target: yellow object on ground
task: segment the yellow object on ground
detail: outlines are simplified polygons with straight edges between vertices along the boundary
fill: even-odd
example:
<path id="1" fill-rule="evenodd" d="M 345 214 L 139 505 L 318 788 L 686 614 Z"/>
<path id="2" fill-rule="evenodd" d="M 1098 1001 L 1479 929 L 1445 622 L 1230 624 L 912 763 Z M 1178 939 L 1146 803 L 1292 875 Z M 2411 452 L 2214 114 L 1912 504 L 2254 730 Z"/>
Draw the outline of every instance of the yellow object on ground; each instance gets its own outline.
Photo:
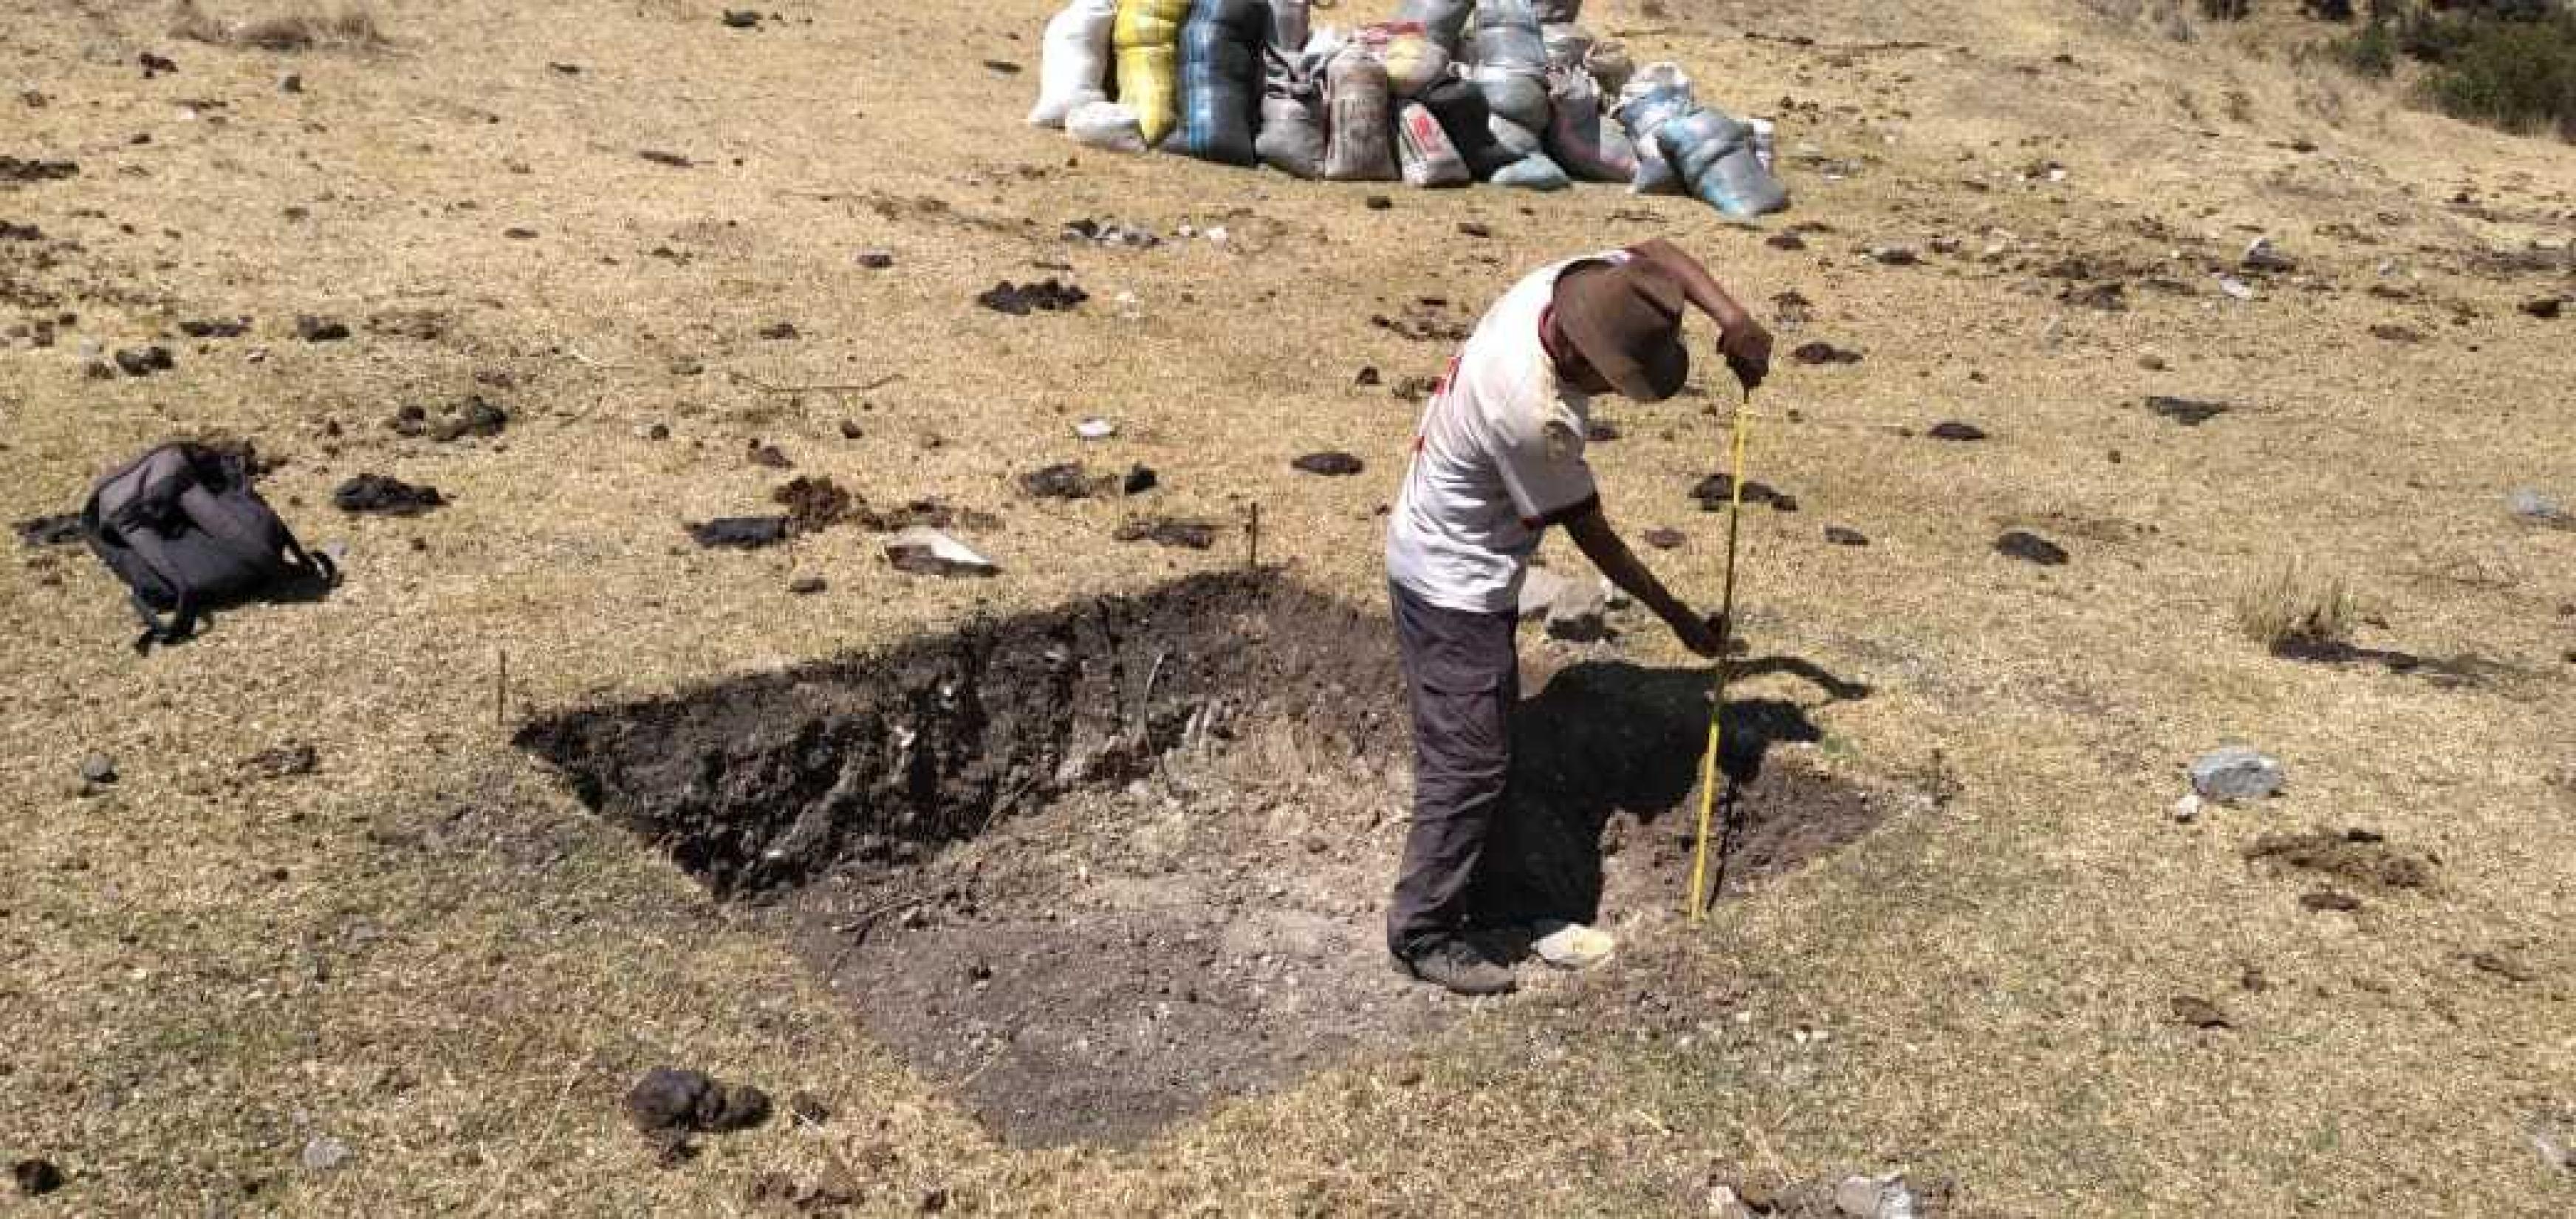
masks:
<path id="1" fill-rule="evenodd" d="M 1723 740 L 1723 720 L 1729 661 L 1726 646 L 1732 641 L 1734 577 L 1750 414 L 1750 390 L 1734 416 L 1727 555 L 1723 578 L 1720 648 L 1715 664 L 1708 742 L 1700 773 L 1701 793 L 1686 921 L 1695 927 L 1703 920 L 1707 903 L 1707 870 Z"/>
<path id="2" fill-rule="evenodd" d="M 1594 967 L 1608 961 L 1615 952 L 1616 944 L 1614 937 L 1594 927 L 1572 922 L 1545 921 L 1533 928 L 1539 933 L 1531 944 L 1531 951 L 1547 964 L 1566 969 L 1582 969 Z"/>
<path id="3" fill-rule="evenodd" d="M 1177 126 L 1178 44 L 1181 26 L 1189 11 L 1189 0 L 1119 0 L 1113 32 L 1116 59 L 1115 76 L 1117 100 L 1134 111 L 1147 145 L 1156 146 Z"/>

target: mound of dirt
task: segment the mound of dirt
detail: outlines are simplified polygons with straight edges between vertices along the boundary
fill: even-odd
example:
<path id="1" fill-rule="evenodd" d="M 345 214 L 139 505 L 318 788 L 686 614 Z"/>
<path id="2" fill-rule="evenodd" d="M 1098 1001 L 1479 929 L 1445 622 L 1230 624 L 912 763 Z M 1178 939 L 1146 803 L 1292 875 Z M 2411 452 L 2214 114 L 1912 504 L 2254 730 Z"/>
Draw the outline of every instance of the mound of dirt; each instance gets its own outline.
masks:
<path id="1" fill-rule="evenodd" d="M 2263 835 L 2241 853 L 2247 860 L 2268 865 L 2276 871 L 2297 870 L 2330 876 L 2356 888 L 2379 893 L 2432 888 L 2439 859 L 2428 853 L 2408 853 L 2388 844 L 2381 834 L 2361 829 L 2333 830 L 2318 829 L 2305 832 Z"/>

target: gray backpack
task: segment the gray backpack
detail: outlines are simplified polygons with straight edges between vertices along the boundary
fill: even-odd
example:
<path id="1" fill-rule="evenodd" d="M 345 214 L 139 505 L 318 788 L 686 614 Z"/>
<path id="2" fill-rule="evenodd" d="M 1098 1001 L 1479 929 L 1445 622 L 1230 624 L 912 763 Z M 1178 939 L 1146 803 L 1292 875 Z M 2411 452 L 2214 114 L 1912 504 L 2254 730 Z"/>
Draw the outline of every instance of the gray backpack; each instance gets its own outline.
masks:
<path id="1" fill-rule="evenodd" d="M 82 513 L 83 538 L 124 584 L 145 631 L 134 643 L 138 651 L 191 638 L 205 610 L 267 596 L 324 590 L 334 582 L 336 572 L 327 557 L 308 553 L 252 486 L 243 456 L 184 442 L 155 448 L 98 481 Z"/>

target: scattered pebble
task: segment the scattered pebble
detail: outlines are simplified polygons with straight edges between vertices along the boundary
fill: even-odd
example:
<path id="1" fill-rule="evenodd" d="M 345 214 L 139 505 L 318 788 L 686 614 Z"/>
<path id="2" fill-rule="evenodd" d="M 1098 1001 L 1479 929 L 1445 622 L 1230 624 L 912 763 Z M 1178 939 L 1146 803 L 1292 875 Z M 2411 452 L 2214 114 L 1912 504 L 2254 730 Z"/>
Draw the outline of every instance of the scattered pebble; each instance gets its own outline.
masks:
<path id="1" fill-rule="evenodd" d="M 2175 802 L 2171 810 L 2172 818 L 2179 824 L 2190 824 L 2196 820 L 2205 807 L 2202 797 L 2196 792 L 2187 792 Z"/>
<path id="2" fill-rule="evenodd" d="M 2512 515 L 2524 521 L 2563 529 L 2576 527 L 2576 520 L 2561 504 L 2534 488 L 2517 488 L 2508 493 L 2507 506 Z"/>
<path id="3" fill-rule="evenodd" d="M 1976 442 L 1988 439 L 1988 433 L 1974 425 L 1957 421 L 1946 421 L 1929 428 L 1925 434 L 1933 439 L 1956 442 Z"/>
<path id="4" fill-rule="evenodd" d="M 1640 538 L 1650 546 L 1663 550 L 1677 549 L 1686 544 L 1687 538 L 1681 531 L 1668 528 L 1656 528 L 1645 531 Z"/>
<path id="5" fill-rule="evenodd" d="M 345 340 L 350 337 L 350 329 L 341 322 L 312 315 L 298 315 L 294 323 L 296 337 L 303 341 L 315 343 Z"/>
<path id="6" fill-rule="evenodd" d="M 79 767 L 80 778 L 87 783 L 106 785 L 116 783 L 119 777 L 113 758 L 107 754 L 94 752 L 85 757 Z"/>
<path id="7" fill-rule="evenodd" d="M 1356 456 L 1342 451 L 1322 451 L 1301 456 L 1290 462 L 1292 468 L 1306 473 L 1330 477 L 1356 476 L 1365 469 L 1364 461 Z"/>
<path id="8" fill-rule="evenodd" d="M 276 779 L 310 774 L 318 768 L 318 752 L 313 745 L 302 743 L 292 743 L 259 752 L 244 760 L 241 767 L 255 778 Z"/>
<path id="9" fill-rule="evenodd" d="M 2362 904 L 2358 898 L 2335 890 L 2320 888 L 2303 894 L 2298 901 L 2303 908 L 2316 912 L 2351 912 L 2359 910 Z"/>
<path id="10" fill-rule="evenodd" d="M 759 549 L 786 541 L 789 533 L 789 518 L 785 516 L 726 517 L 684 526 L 698 546 L 714 549 Z"/>
<path id="11" fill-rule="evenodd" d="M 1117 528 L 1112 537 L 1123 543 L 1147 542 L 1166 547 L 1207 551 L 1214 546 L 1219 527 L 1212 522 L 1166 518 L 1150 518 L 1125 522 Z"/>
<path id="12" fill-rule="evenodd" d="M 1159 485 L 1159 475 L 1151 468 L 1140 463 L 1133 466 L 1123 478 L 1120 485 L 1122 494 L 1129 496 L 1139 495 L 1151 490 Z"/>
<path id="13" fill-rule="evenodd" d="M 2518 307 L 2521 312 L 2536 319 L 2545 320 L 2556 320 L 2562 316 L 2566 303 L 2565 298 L 2558 296 L 2546 296 L 2532 299 L 2524 302 Z"/>
<path id="14" fill-rule="evenodd" d="M 2014 530 L 2001 535 L 1994 544 L 1995 551 L 2006 556 L 2045 566 L 2059 566 L 2068 563 L 2070 555 L 2061 546 L 2026 531 Z"/>
<path id="15" fill-rule="evenodd" d="M 2231 746 L 2204 754 L 2189 765 L 2188 772 L 2193 790 L 2204 799 L 2221 804 L 2268 798 L 2278 793 L 2286 783 L 2286 772 L 2278 760 L 2249 747 Z"/>
<path id="16" fill-rule="evenodd" d="M 1022 475 L 1019 480 L 1021 488 L 1036 498 L 1071 500 L 1106 497 L 1119 480 L 1113 475 L 1093 475 L 1081 462 L 1067 462 L 1050 465 Z"/>
<path id="17" fill-rule="evenodd" d="M 2260 236 L 2250 243 L 2242 255 L 2241 264 L 2246 270 L 2264 273 L 2282 273 L 2296 270 L 2297 262 L 2280 251 L 2273 239 L 2268 236 Z"/>
<path id="18" fill-rule="evenodd" d="M 826 591 L 827 583 L 822 577 L 809 575 L 797 578 L 788 585 L 789 594 L 800 596 L 816 595 Z"/>
<path id="19" fill-rule="evenodd" d="M 1806 250 L 1808 244 L 1796 233 L 1782 232 L 1765 238 L 1765 245 L 1776 250 L 1793 252 Z"/>
<path id="20" fill-rule="evenodd" d="M 999 568 L 990 560 L 951 536 L 926 526 L 912 526 L 889 538 L 884 546 L 888 560 L 896 569 L 907 573 L 953 577 L 987 577 L 999 574 Z"/>
<path id="21" fill-rule="evenodd" d="M 1793 360 L 1804 365 L 1847 365 L 1860 363 L 1864 357 L 1859 352 L 1838 347 L 1828 342 L 1814 341 L 1799 346 L 1790 353 Z"/>
<path id="22" fill-rule="evenodd" d="M 350 1150 L 343 1140 L 328 1136 L 315 1136 L 306 1143 L 300 1154 L 300 1161 L 307 1170 L 315 1172 L 325 1172 L 339 1167 L 349 1156 Z"/>
<path id="23" fill-rule="evenodd" d="M 1472 221 L 1462 221 L 1457 226 L 1457 230 L 1460 234 L 1474 238 L 1487 239 L 1492 236 L 1490 228 L 1483 223 Z"/>
<path id="24" fill-rule="evenodd" d="M 117 368 L 130 377 L 145 377 L 157 372 L 169 370 L 175 366 L 172 355 L 166 347 L 154 345 L 141 348 L 121 349 L 114 353 L 113 360 Z"/>
<path id="25" fill-rule="evenodd" d="M 683 154 L 662 150 L 646 149 L 639 151 L 639 156 L 647 161 L 675 168 L 690 168 L 693 164 L 692 159 Z"/>
<path id="26" fill-rule="evenodd" d="M 1367 210 L 1378 211 L 1390 210 L 1393 206 L 1393 201 L 1391 197 L 1383 194 L 1371 194 L 1364 199 L 1364 206 Z"/>
<path id="27" fill-rule="evenodd" d="M 2223 401 L 2197 399 L 2167 395 L 2150 395 L 2145 400 L 2145 406 L 2150 412 L 2188 427 L 2196 427 L 2233 409 L 2231 404 Z"/>
<path id="28" fill-rule="evenodd" d="M 1072 310 L 1090 298 L 1081 288 L 1050 279 L 1039 283 L 1017 285 L 1004 281 L 976 297 L 976 302 L 985 308 L 1011 316 L 1027 316 L 1033 311 L 1059 312 Z"/>
<path id="29" fill-rule="evenodd" d="M 1735 498 L 1733 477 L 1722 472 L 1703 478 L 1690 492 L 1690 497 L 1700 502 L 1703 511 L 1716 512 L 1725 510 Z M 1744 483 L 1740 498 L 1744 504 L 1770 507 L 1780 513 L 1796 513 L 1800 506 L 1797 498 L 1758 481 L 1749 480 Z"/>
<path id="30" fill-rule="evenodd" d="M 882 250 L 867 250 L 856 254 L 856 264 L 865 269 L 879 270 L 891 268 L 896 260 L 891 252 Z"/>
<path id="31" fill-rule="evenodd" d="M 771 1101 L 765 1092 L 749 1084 L 725 1084 L 701 1072 L 655 1066 L 637 1081 L 623 1100 L 628 1118 L 646 1134 L 737 1131 L 761 1125 L 771 1115 Z"/>
<path id="32" fill-rule="evenodd" d="M 2226 296 L 2241 301 L 2252 301 L 2255 296 L 2253 289 L 2241 280 L 2231 276 L 2222 275 L 2217 277 L 2218 288 Z"/>
<path id="33" fill-rule="evenodd" d="M 728 9 L 723 11 L 721 21 L 726 28 L 747 30 L 759 28 L 762 14 L 754 10 L 734 10 Z"/>
<path id="34" fill-rule="evenodd" d="M 421 515 L 448 502 L 436 488 L 424 485 L 413 485 L 389 476 L 370 473 L 362 473 L 346 481 L 334 491 L 334 505 L 346 513 L 407 517 Z"/>
<path id="35" fill-rule="evenodd" d="M 824 1102 L 809 1092 L 800 1091 L 790 1094 L 788 1102 L 789 1112 L 797 1123 L 809 1126 L 820 1126 L 829 1122 L 833 1112 Z"/>
<path id="36" fill-rule="evenodd" d="M 1114 437 L 1118 432 L 1117 424 L 1104 418 L 1092 417 L 1078 421 L 1074 427 L 1076 435 L 1082 439 L 1092 441 L 1100 441 Z"/>
<path id="37" fill-rule="evenodd" d="M 386 425 L 400 435 L 446 443 L 469 437 L 491 438 L 500 435 L 506 428 L 509 418 L 506 410 L 490 403 L 478 395 L 469 395 L 464 401 L 441 408 L 437 415 L 418 405 L 403 406 Z"/>
<path id="38" fill-rule="evenodd" d="M 1824 538 L 1830 544 L 1849 547 L 1866 547 L 1870 545 L 1870 539 L 1859 531 L 1841 526 L 1827 526 L 1824 530 Z"/>

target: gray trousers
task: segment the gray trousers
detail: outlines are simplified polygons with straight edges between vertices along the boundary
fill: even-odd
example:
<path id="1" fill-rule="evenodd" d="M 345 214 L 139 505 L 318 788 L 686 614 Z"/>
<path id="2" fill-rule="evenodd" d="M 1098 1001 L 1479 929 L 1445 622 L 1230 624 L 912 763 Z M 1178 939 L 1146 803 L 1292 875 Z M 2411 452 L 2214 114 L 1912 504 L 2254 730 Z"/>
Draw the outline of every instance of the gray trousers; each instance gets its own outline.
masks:
<path id="1" fill-rule="evenodd" d="M 1400 585 L 1390 584 L 1393 616 L 1409 690 L 1415 737 L 1415 790 L 1412 822 L 1388 914 L 1388 945 L 1397 956 L 1406 956 L 1472 923 L 1471 900 L 1492 831 L 1504 812 L 1511 764 L 1511 714 L 1520 697 L 1516 642 L 1517 615 L 1510 612 L 1472 613 L 1434 606 Z"/>

